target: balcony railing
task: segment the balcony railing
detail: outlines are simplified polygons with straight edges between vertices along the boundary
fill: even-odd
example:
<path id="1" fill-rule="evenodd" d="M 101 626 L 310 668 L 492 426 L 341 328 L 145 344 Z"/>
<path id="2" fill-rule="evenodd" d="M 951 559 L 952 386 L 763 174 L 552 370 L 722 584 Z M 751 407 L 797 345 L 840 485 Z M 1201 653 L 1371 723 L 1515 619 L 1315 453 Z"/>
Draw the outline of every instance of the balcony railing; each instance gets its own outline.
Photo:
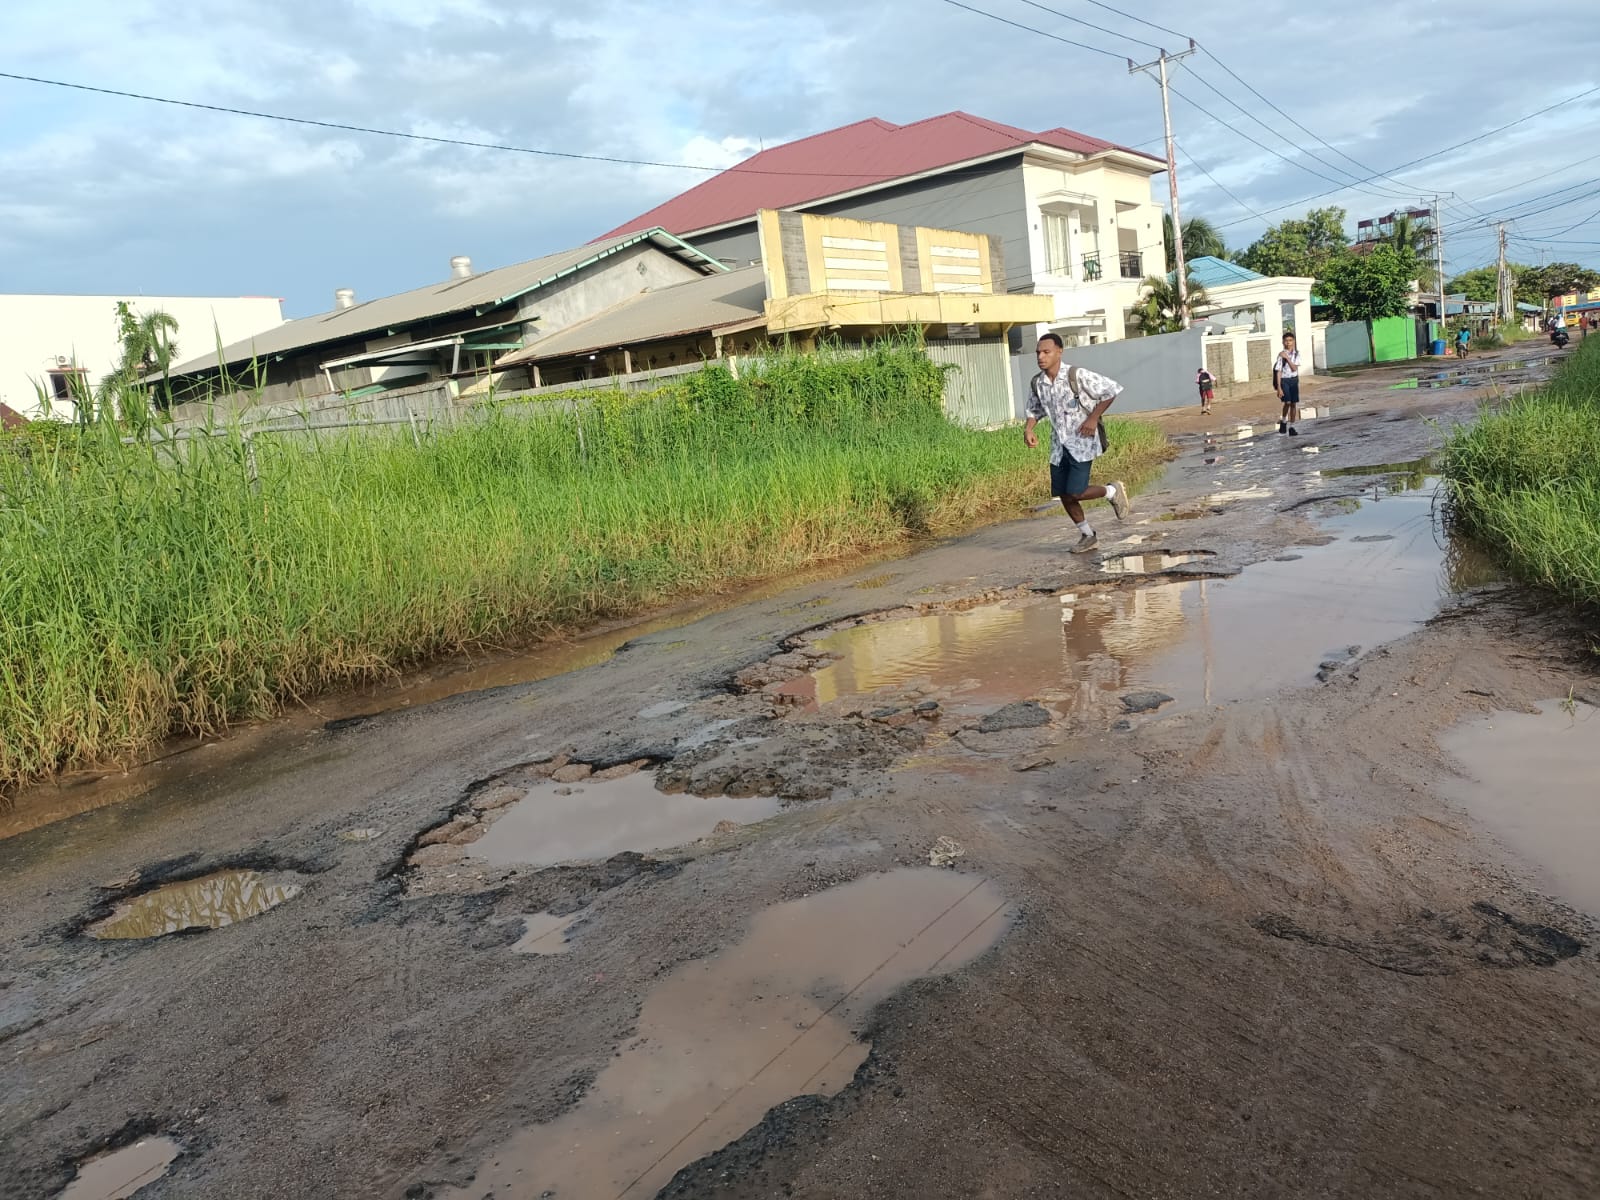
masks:
<path id="1" fill-rule="evenodd" d="M 1144 275 L 1142 264 L 1142 254 L 1138 252 L 1121 252 L 1119 256 L 1120 274 L 1123 279 L 1142 279 Z"/>
<path id="2" fill-rule="evenodd" d="M 1102 267 L 1100 255 L 1096 252 L 1084 255 L 1082 259 L 1082 277 L 1085 281 L 1092 282 L 1100 280 L 1102 276 Z"/>

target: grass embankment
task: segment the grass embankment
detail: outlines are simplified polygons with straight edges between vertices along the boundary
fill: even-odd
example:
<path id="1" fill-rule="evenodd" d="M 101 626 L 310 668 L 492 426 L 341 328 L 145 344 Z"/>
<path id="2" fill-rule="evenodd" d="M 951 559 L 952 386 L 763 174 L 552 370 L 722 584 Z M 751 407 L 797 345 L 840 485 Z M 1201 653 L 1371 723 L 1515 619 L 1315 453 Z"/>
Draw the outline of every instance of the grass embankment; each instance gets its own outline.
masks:
<path id="1" fill-rule="evenodd" d="M 1570 355 L 1547 386 L 1514 399 L 1452 435 L 1444 451 L 1444 469 L 1452 494 L 1452 515 L 1466 533 L 1489 549 L 1516 577 L 1585 604 L 1600 604 L 1600 343 Z"/>
<path id="2" fill-rule="evenodd" d="M 982 433 L 956 427 L 941 415 L 941 371 L 911 347 L 885 347 L 865 356 L 781 357 L 738 379 L 712 368 L 648 395 L 604 393 L 490 410 L 483 420 L 414 440 L 409 428 L 330 435 L 219 436 L 162 447 L 122 444 L 110 426 L 0 447 L 0 789 L 66 766 L 135 755 L 174 733 L 210 732 L 318 692 L 371 679 L 428 657 L 488 645 L 512 645 L 696 592 L 1016 514 L 1046 491 L 1043 452 L 1026 450 L 1016 429 Z M 1165 438 L 1149 424 L 1113 422 L 1113 454 L 1099 475 L 1147 476 L 1165 457 Z"/>

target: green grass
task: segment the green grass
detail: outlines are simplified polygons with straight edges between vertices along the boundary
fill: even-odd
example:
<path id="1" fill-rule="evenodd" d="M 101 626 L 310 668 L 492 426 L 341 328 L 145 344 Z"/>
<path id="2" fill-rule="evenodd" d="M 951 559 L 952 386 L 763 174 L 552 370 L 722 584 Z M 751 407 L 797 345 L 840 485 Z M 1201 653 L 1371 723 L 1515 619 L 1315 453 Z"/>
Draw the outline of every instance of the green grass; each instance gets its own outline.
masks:
<path id="1" fill-rule="evenodd" d="M 237 431 L 167 446 L 123 445 L 116 426 L 36 427 L 0 447 L 0 789 L 73 765 L 136 757 L 172 734 L 213 732 L 326 690 L 374 679 L 434 656 L 489 645 L 504 646 L 800 567 L 1019 514 L 1047 491 L 1044 453 L 1025 449 L 1018 429 L 981 432 L 955 427 L 940 411 L 941 370 L 911 346 L 886 346 L 864 356 L 779 357 L 738 379 L 712 368 L 650 395 L 607 393 L 488 408 L 479 420 L 415 440 L 407 427 L 331 435 L 255 435 L 252 455 Z M 1123 420 L 1110 425 L 1114 449 L 1099 476 L 1149 477 L 1166 457 L 1166 440 L 1153 426 Z"/>
<path id="2" fill-rule="evenodd" d="M 1451 487 L 1453 519 L 1518 578 L 1587 605 L 1600 604 L 1600 343 L 1582 347 L 1567 359 L 1548 386 L 1507 402 L 1500 410 L 1484 412 L 1474 425 L 1456 431 L 1448 441 L 1441 464 Z"/>

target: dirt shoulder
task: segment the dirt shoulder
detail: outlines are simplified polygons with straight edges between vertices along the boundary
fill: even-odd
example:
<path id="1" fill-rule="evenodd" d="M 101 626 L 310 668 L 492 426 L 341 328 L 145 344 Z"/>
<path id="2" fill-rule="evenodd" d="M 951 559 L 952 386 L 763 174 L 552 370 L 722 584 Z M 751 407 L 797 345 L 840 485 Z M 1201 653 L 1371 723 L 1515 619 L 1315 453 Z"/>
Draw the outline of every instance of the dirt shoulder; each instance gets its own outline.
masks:
<path id="1" fill-rule="evenodd" d="M 0 841 L 0 900 L 10 933 L 0 961 L 0 1195 L 53 1196 L 85 1154 L 160 1131 L 183 1153 L 145 1197 L 446 1197 L 541 1195 L 536 1165 L 516 1175 L 519 1136 L 589 1109 L 662 1026 L 662 991 L 734 955 L 775 908 L 928 862 L 943 842 L 953 872 L 1004 897 L 1005 934 L 971 963 L 906 987 L 847 1026 L 871 1048 L 854 1077 L 810 1083 L 724 1148 L 684 1161 L 664 1196 L 996 1196 L 1593 1196 L 1600 1186 L 1592 1139 L 1600 1055 L 1587 1032 L 1600 1015 L 1593 928 L 1444 795 L 1459 768 L 1434 740 L 1465 717 L 1531 705 L 1595 683 L 1579 631 L 1519 593 L 1490 586 L 1416 613 L 1396 582 L 1427 568 L 1427 502 L 1334 468 L 1421 458 L 1474 399 L 1359 389 L 1300 445 L 1272 436 L 1228 445 L 1178 429 L 1183 455 L 1096 559 L 1066 555 L 1067 523 L 1047 513 L 639 638 L 596 667 L 329 728 L 299 728 L 250 764 L 196 765 L 142 796 Z M 471 856 L 498 795 L 596 786 L 582 771 L 644 760 L 689 794 L 778 796 L 776 816 L 708 831 L 686 845 L 537 869 Z M 266 914 L 214 931 L 116 943 L 84 937 L 85 923 L 159 883 L 228 868 L 296 878 L 302 891 Z M 940 630 L 929 681 L 854 703 L 838 639 L 890 612 Z M 1019 722 L 964 680 L 1041 630 L 1070 651 L 1082 674 L 1041 687 L 1028 660 L 1014 665 Z M 525 914 L 574 917 L 564 955 L 514 954 Z M 819 979 L 794 988 L 799 1001 L 833 1012 L 849 992 Z M 1342 657 L 1327 655 L 1356 617 L 1377 635 Z M 1133 714 L 1122 697 L 1165 684 L 1172 702 Z M 1138 555 L 1157 575 L 1107 573 L 1117 555 Z M 940 679 L 938 657 L 961 649 L 975 665 Z M 1336 584 L 1295 592 L 1296 570 L 1325 572 Z M 994 612 L 980 639 L 956 618 Z M 874 670 L 907 645 L 885 639 Z M 745 1036 L 737 1006 L 723 1036 Z"/>

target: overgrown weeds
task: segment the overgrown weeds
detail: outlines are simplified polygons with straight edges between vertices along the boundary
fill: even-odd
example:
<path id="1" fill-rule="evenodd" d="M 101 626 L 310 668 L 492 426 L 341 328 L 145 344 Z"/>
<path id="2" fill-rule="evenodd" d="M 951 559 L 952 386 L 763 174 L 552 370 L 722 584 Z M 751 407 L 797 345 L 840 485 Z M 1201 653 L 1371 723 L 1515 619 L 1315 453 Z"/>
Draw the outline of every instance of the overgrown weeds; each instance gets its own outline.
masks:
<path id="1" fill-rule="evenodd" d="M 1442 464 L 1451 489 L 1453 516 L 1467 534 L 1484 545 L 1517 577 L 1579 602 L 1600 606 L 1600 344 L 1584 346 L 1567 358 L 1547 387 L 1514 398 L 1497 411 L 1485 411 L 1474 425 L 1456 431 L 1447 444 Z"/>
<path id="2" fill-rule="evenodd" d="M 692 594 L 1018 513 L 1045 490 L 1043 456 L 1026 450 L 1016 430 L 979 432 L 954 426 L 941 413 L 942 369 L 904 343 L 857 355 L 777 356 L 736 378 L 714 367 L 648 394 L 608 391 L 486 406 L 458 425 L 416 439 L 409 428 L 246 436 L 237 427 L 174 442 L 145 437 L 125 445 L 114 423 L 34 428 L 0 447 L 0 788 L 75 764 L 137 756 L 171 734 L 212 732 L 328 689 L 369 681 L 432 656 L 490 645 L 511 645 Z M 1113 456 L 1101 474 L 1146 477 L 1166 458 L 1165 440 L 1152 425 L 1112 422 Z"/>

